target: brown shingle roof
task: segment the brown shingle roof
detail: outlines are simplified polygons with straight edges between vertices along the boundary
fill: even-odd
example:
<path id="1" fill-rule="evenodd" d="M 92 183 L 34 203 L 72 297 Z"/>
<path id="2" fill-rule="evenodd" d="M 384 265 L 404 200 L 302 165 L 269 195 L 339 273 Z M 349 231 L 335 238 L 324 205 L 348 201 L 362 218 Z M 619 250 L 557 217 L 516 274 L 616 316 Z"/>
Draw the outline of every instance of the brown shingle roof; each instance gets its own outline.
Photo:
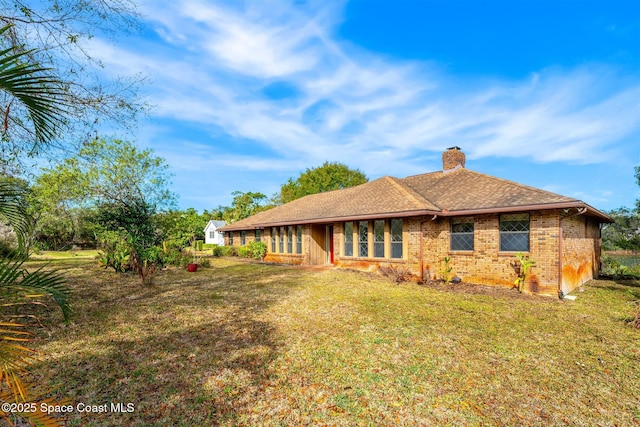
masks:
<path id="1" fill-rule="evenodd" d="M 568 202 L 579 202 L 578 200 L 535 188 L 476 172 L 463 168 L 446 172 L 436 172 L 412 176 L 402 179 L 402 183 L 412 188 L 417 192 L 444 210 L 451 211 L 522 206 Z"/>
<path id="2" fill-rule="evenodd" d="M 588 212 L 606 222 L 610 221 L 610 217 L 578 200 L 462 168 L 445 172 L 435 172 L 412 176 L 402 179 L 387 176 L 354 187 L 311 195 L 293 201 L 223 227 L 223 231 L 259 228 L 291 224 L 330 222 L 358 219 L 426 215 L 459 215 L 483 212 L 498 212 L 524 210 L 578 207 L 587 208 Z"/>
<path id="3" fill-rule="evenodd" d="M 310 195 L 304 197 L 236 222 L 223 228 L 223 230 L 264 227 L 286 224 L 317 222 L 324 220 L 340 220 L 348 218 L 377 217 L 393 215 L 415 215 L 427 212 L 437 212 L 441 210 L 410 188 L 399 183 L 398 179 L 386 176 L 354 187 Z"/>

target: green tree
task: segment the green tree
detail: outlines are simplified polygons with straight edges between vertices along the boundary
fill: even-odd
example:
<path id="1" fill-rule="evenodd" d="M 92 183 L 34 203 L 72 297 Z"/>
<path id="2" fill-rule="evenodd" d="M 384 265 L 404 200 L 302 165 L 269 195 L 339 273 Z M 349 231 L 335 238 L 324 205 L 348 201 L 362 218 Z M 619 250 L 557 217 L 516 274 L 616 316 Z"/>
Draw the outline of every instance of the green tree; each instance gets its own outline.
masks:
<path id="1" fill-rule="evenodd" d="M 633 210 L 628 208 L 623 207 L 607 212 L 616 222 L 604 225 L 602 231 L 603 250 L 627 250 L 640 251 L 640 217 L 637 210 Z"/>
<path id="2" fill-rule="evenodd" d="M 144 283 L 150 283 L 154 275 L 146 276 L 146 271 L 153 272 L 159 256 L 154 248 L 160 238 L 155 220 L 157 211 L 171 207 L 175 202 L 175 195 L 168 190 L 170 174 L 165 160 L 155 156 L 152 150 L 140 150 L 132 143 L 115 139 L 94 139 L 85 143 L 78 153 L 66 159 L 57 167 L 45 170 L 37 179 L 34 188 L 42 201 L 54 205 L 95 208 L 97 213 L 96 222 L 103 232 L 123 232 L 131 247 L 132 268 L 138 272 Z M 149 271 L 142 268 L 151 262 Z"/>
<path id="3" fill-rule="evenodd" d="M 175 202 L 175 195 L 169 189 L 171 174 L 165 160 L 154 155 L 153 150 L 140 150 L 133 143 L 116 139 L 100 139 L 86 141 L 78 153 L 67 158 L 54 168 L 46 169 L 37 177 L 34 190 L 39 194 L 39 198 L 68 206 L 98 206 L 115 204 L 123 206 L 138 206 L 141 201 L 153 210 L 160 210 L 171 207 Z"/>
<path id="4" fill-rule="evenodd" d="M 231 194 L 235 195 L 230 208 L 226 208 L 222 215 L 223 220 L 231 223 L 248 217 L 269 208 L 264 205 L 264 202 L 268 199 L 264 194 L 257 192 L 246 192 L 236 191 Z"/>
<path id="5" fill-rule="evenodd" d="M 96 210 L 89 207 L 73 207 L 67 208 L 54 204 L 43 207 L 38 200 L 30 202 L 29 211 L 34 219 L 36 226 L 33 232 L 32 242 L 38 249 L 49 250 L 65 250 L 75 247 L 96 248 Z"/>
<path id="6" fill-rule="evenodd" d="M 189 208 L 184 211 L 172 210 L 158 214 L 157 221 L 162 233 L 162 237 L 167 243 L 180 249 L 189 246 L 191 239 L 204 240 L 204 229 L 211 216 L 207 213 L 199 214 L 194 208 Z"/>
<path id="7" fill-rule="evenodd" d="M 357 169 L 351 169 L 343 164 L 326 162 L 321 166 L 309 169 L 304 172 L 295 180 L 291 178 L 284 184 L 282 185 L 279 193 L 274 198 L 275 204 L 283 204 L 307 195 L 346 188 L 362 184 L 369 180 L 364 173 Z"/>

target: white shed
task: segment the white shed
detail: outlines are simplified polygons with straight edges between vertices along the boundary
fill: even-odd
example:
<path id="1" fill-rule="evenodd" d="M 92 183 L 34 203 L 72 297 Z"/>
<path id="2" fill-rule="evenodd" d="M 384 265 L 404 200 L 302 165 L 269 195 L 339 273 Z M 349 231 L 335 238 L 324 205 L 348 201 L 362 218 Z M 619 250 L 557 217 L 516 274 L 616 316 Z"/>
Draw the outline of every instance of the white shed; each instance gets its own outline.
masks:
<path id="1" fill-rule="evenodd" d="M 205 236 L 205 244 L 216 244 L 220 246 L 224 246 L 224 240 L 223 233 L 217 230 L 227 224 L 225 221 L 214 220 L 210 220 L 206 226 L 204 230 Z"/>

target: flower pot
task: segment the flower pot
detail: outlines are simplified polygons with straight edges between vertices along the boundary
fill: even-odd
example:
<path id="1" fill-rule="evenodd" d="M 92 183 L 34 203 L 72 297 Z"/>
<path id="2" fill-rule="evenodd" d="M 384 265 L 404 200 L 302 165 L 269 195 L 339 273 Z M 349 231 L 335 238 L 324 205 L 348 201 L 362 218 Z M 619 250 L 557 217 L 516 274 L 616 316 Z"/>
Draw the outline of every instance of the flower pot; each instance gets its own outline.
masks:
<path id="1" fill-rule="evenodd" d="M 187 268 L 189 272 L 193 272 L 197 271 L 198 264 L 194 263 L 189 263 L 187 266 Z"/>

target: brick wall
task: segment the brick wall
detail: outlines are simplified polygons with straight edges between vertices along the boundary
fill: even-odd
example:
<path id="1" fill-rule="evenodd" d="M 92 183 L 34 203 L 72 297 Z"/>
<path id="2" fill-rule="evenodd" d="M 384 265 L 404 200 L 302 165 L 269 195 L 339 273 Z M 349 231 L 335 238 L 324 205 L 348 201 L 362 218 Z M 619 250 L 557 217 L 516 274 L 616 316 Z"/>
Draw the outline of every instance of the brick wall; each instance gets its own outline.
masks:
<path id="1" fill-rule="evenodd" d="M 563 239 L 562 244 L 563 248 L 562 263 L 562 290 L 564 294 L 568 293 L 585 282 L 597 276 L 599 271 L 600 263 L 600 244 L 601 246 L 599 224 L 592 219 L 580 215 L 564 218 L 562 223 Z"/>
<path id="2" fill-rule="evenodd" d="M 262 236 L 262 240 L 267 246 L 267 253 L 264 260 L 267 262 L 281 263 L 297 265 L 309 264 L 310 226 L 306 225 L 302 225 L 302 254 L 291 253 L 287 253 L 288 247 L 286 237 L 284 243 L 284 252 L 280 252 L 280 248 L 277 233 L 279 229 L 277 226 L 276 235 L 272 236 L 272 228 L 265 228 Z M 292 245 L 292 251 L 296 253 L 296 226 L 293 227 L 293 235 L 294 241 Z M 275 239 L 276 243 L 276 251 L 272 252 L 272 239 Z M 287 230 L 285 226 L 285 234 Z"/>
<path id="3" fill-rule="evenodd" d="M 344 256 L 344 222 L 327 224 L 333 226 L 334 265 L 346 268 L 376 271 L 382 266 L 390 265 L 409 269 L 419 279 L 422 271 L 424 279 L 440 279 L 445 257 L 450 257 L 451 275 L 460 277 L 465 282 L 507 287 L 512 288 L 518 275 L 516 252 L 500 252 L 499 214 L 474 216 L 474 251 L 450 251 L 450 218 L 416 217 L 403 219 L 403 259 L 389 259 L 389 220 L 385 220 L 385 258 L 373 258 L 373 222 L 369 221 L 369 257 Z M 531 211 L 529 215 L 529 237 L 530 249 L 528 254 L 537 264 L 530 270 L 524 292 L 553 296 L 558 296 L 559 265 L 560 261 L 558 244 L 561 211 Z M 596 276 L 599 268 L 600 229 L 597 220 L 578 216 L 563 219 L 562 289 L 566 293 L 588 280 Z M 285 241 L 285 252 L 281 253 L 277 239 L 276 252 L 271 252 L 271 228 L 264 229 L 261 240 L 268 245 L 265 261 L 294 264 L 309 264 L 312 241 L 312 225 L 303 225 L 302 254 L 288 254 Z M 357 255 L 357 221 L 354 221 L 355 240 L 354 255 Z M 234 245 L 240 245 L 240 232 L 234 232 Z M 252 231 L 247 233 L 247 244 L 255 238 Z M 224 238 L 228 242 L 228 232 Z"/>
<path id="4" fill-rule="evenodd" d="M 425 247 L 424 256 L 425 270 L 431 279 L 442 277 L 441 271 L 444 267 L 444 258 L 449 257 L 453 275 L 456 275 L 466 282 L 511 287 L 518 276 L 516 267 L 518 263 L 514 252 L 500 252 L 499 214 L 474 216 L 474 251 L 450 251 L 450 218 L 441 218 L 424 223 Z M 526 292 L 557 296 L 558 266 L 557 240 L 558 236 L 558 213 L 549 211 L 530 212 L 530 245 L 529 256 L 536 262 L 536 266 L 531 269 L 525 287 Z"/>

